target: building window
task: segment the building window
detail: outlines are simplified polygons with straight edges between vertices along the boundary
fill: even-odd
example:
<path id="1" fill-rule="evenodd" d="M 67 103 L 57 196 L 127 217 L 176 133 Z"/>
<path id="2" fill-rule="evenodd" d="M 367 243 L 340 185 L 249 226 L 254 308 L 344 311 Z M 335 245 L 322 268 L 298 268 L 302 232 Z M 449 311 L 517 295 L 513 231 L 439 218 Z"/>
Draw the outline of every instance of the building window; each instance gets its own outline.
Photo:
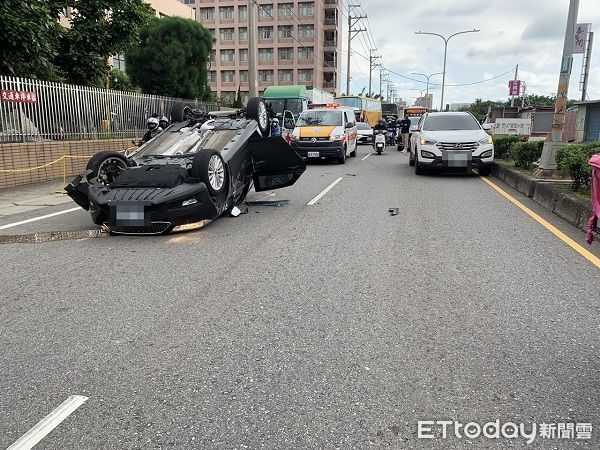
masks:
<path id="1" fill-rule="evenodd" d="M 269 48 L 262 48 L 258 49 L 258 57 L 259 61 L 272 61 L 273 59 L 273 49 Z"/>
<path id="2" fill-rule="evenodd" d="M 228 101 L 234 102 L 236 96 L 236 92 L 232 91 L 223 91 L 221 95 L 222 98 Z"/>
<path id="3" fill-rule="evenodd" d="M 259 81 L 264 83 L 273 81 L 273 70 L 259 70 L 258 77 L 259 75 Z"/>
<path id="4" fill-rule="evenodd" d="M 302 16 L 313 16 L 314 14 L 314 2 L 307 2 L 305 3 L 299 3 L 298 7 L 299 9 L 299 14 Z"/>
<path id="5" fill-rule="evenodd" d="M 225 83 L 233 83 L 235 80 L 235 71 L 233 70 L 225 70 L 221 72 L 221 81 Z"/>
<path id="6" fill-rule="evenodd" d="M 213 28 L 209 28 L 208 30 L 213 38 L 214 40 L 215 36 L 215 29 Z"/>
<path id="7" fill-rule="evenodd" d="M 291 25 L 286 25 L 284 26 L 279 26 L 278 29 L 278 35 L 280 39 L 284 39 L 293 38 L 293 26 Z"/>
<path id="8" fill-rule="evenodd" d="M 211 50 L 210 56 L 210 60 L 211 62 L 215 62 L 216 58 L 216 50 L 212 49 L 214 50 Z"/>
<path id="9" fill-rule="evenodd" d="M 248 82 L 249 80 L 249 75 L 247 70 L 241 70 L 240 73 L 240 82 Z"/>
<path id="10" fill-rule="evenodd" d="M 282 3 L 278 5 L 279 16 L 292 16 L 293 14 L 293 3 Z"/>
<path id="11" fill-rule="evenodd" d="M 299 69 L 298 72 L 298 77 L 300 82 L 309 82 L 313 80 L 313 69 Z"/>
<path id="12" fill-rule="evenodd" d="M 293 70 L 289 69 L 280 69 L 279 72 L 279 82 L 289 82 L 293 81 Z"/>
<path id="13" fill-rule="evenodd" d="M 193 4 L 197 1 L 195 0 L 183 0 L 183 3 L 187 5 L 192 4 Z"/>
<path id="14" fill-rule="evenodd" d="M 235 51 L 233 50 L 228 50 L 221 50 L 221 62 L 233 62 L 235 58 Z"/>
<path id="15" fill-rule="evenodd" d="M 208 79 L 209 83 L 216 83 L 217 81 L 217 76 L 216 71 L 209 71 L 209 74 Z"/>
<path id="16" fill-rule="evenodd" d="M 312 60 L 314 52 L 313 51 L 313 47 L 301 47 L 298 49 L 299 55 L 299 60 Z"/>
<path id="17" fill-rule="evenodd" d="M 238 14 L 240 19 L 246 19 L 247 17 L 247 6 L 238 6 Z"/>
<path id="18" fill-rule="evenodd" d="M 279 51 L 278 59 L 281 61 L 292 61 L 293 59 L 293 48 L 287 47 L 283 48 L 280 48 Z"/>
<path id="19" fill-rule="evenodd" d="M 214 8 L 200 8 L 201 20 L 214 20 Z"/>
<path id="20" fill-rule="evenodd" d="M 247 62 L 249 53 L 248 49 L 240 49 L 239 52 L 239 57 L 241 62 Z"/>
<path id="21" fill-rule="evenodd" d="M 268 40 L 273 38 L 272 33 L 273 35 L 273 27 L 269 26 L 260 26 L 262 27 L 258 27 L 258 37 L 259 39 Z"/>
<path id="22" fill-rule="evenodd" d="M 238 36 L 240 41 L 243 41 L 248 40 L 248 28 L 246 27 L 240 27 L 238 30 Z"/>
<path id="23" fill-rule="evenodd" d="M 314 25 L 310 24 L 312 25 L 299 25 L 298 28 L 298 38 L 313 38 L 315 34 L 314 31 Z"/>
<path id="24" fill-rule="evenodd" d="M 125 69 L 125 61 L 124 56 L 123 54 L 119 54 L 114 56 L 113 55 L 112 64 L 115 69 L 116 69 L 124 71 Z"/>
<path id="25" fill-rule="evenodd" d="M 265 5 L 259 5 L 258 8 L 258 17 L 261 18 L 271 18 L 273 13 L 273 5 L 271 4 L 267 4 Z"/>
<path id="26" fill-rule="evenodd" d="M 234 28 L 221 28 L 220 31 L 220 37 L 221 41 L 230 41 L 234 40 Z"/>
<path id="27" fill-rule="evenodd" d="M 234 10 L 233 6 L 229 6 L 227 7 L 219 7 L 220 19 L 222 20 L 233 19 Z"/>

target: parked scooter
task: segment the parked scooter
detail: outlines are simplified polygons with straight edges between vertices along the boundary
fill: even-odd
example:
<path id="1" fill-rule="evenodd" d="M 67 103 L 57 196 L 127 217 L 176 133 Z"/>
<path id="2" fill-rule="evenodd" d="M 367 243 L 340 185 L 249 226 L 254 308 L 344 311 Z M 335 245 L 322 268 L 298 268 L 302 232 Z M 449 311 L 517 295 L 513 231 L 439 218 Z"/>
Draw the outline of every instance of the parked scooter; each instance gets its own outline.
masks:
<path id="1" fill-rule="evenodd" d="M 386 140 L 387 132 L 384 130 L 374 130 L 373 135 L 374 133 L 374 141 L 373 146 L 379 156 L 383 152 L 386 146 Z"/>

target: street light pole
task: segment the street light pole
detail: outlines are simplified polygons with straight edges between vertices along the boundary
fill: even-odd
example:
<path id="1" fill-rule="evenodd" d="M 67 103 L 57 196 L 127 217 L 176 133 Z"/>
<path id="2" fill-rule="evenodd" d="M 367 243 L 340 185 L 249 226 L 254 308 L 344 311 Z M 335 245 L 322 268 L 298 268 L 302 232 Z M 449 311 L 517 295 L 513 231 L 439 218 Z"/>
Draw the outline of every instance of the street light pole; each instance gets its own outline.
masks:
<path id="1" fill-rule="evenodd" d="M 447 50 L 448 42 L 451 38 L 460 34 L 473 33 L 479 32 L 481 30 L 475 29 L 472 30 L 462 31 L 453 34 L 447 37 L 437 33 L 417 31 L 415 34 L 432 35 L 440 37 L 444 40 L 444 54 L 443 73 L 442 71 L 443 77 L 442 83 L 441 96 L 440 111 L 443 111 L 445 84 L 446 70 Z"/>

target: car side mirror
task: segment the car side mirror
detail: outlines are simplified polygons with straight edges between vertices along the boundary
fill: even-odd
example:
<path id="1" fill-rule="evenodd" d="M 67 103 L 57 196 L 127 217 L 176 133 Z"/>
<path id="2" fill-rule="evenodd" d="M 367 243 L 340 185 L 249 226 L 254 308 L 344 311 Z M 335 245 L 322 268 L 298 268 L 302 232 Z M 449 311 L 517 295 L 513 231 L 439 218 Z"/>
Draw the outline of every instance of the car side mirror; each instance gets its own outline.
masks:
<path id="1" fill-rule="evenodd" d="M 350 122 L 348 122 L 347 124 L 346 122 L 345 128 L 348 129 L 354 127 L 354 124 Z"/>
<path id="2" fill-rule="evenodd" d="M 410 126 L 410 131 L 411 133 L 418 132 L 419 130 L 418 126 L 417 125 L 414 125 Z"/>
<path id="3" fill-rule="evenodd" d="M 293 130 L 295 127 L 295 119 L 292 112 L 287 110 L 285 110 L 283 114 L 283 125 L 285 129 Z"/>
<path id="4" fill-rule="evenodd" d="M 482 126 L 483 130 L 488 131 L 492 129 L 492 124 L 488 123 L 486 123 L 482 124 Z"/>

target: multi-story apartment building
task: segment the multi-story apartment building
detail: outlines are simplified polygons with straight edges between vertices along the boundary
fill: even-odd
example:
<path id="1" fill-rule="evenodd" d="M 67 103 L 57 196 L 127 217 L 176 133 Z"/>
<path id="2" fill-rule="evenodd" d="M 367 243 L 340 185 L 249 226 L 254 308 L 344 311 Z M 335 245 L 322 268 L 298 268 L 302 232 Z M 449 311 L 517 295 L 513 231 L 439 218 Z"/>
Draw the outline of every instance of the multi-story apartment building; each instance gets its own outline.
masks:
<path id="1" fill-rule="evenodd" d="M 291 85 L 300 84 L 317 87 L 333 93 L 339 92 L 339 67 L 341 60 L 341 18 L 339 12 L 339 0 L 257 0 L 256 16 L 258 57 L 258 76 L 259 92 L 272 85 Z M 215 95 L 234 100 L 239 88 L 244 102 L 248 96 L 248 0 L 180 0 L 196 10 L 196 19 L 213 34 L 215 40 L 211 57 L 209 84 Z"/>
<path id="2" fill-rule="evenodd" d="M 416 102 L 415 100 L 414 106 L 419 106 L 424 107 L 430 110 L 432 109 L 433 105 L 433 94 L 429 93 L 431 94 L 427 94 L 423 97 L 417 97 Z"/>

